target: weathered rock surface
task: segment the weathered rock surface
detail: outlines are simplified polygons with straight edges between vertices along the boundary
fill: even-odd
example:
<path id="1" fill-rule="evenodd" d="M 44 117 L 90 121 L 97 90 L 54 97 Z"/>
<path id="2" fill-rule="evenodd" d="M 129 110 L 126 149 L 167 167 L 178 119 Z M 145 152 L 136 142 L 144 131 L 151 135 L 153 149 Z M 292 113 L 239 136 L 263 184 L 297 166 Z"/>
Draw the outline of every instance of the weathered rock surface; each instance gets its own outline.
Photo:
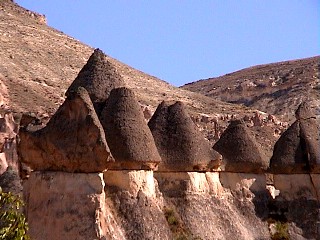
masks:
<path id="1" fill-rule="evenodd" d="M 260 197 L 267 194 L 266 189 L 261 188 L 264 176 L 249 174 L 243 174 L 233 178 L 232 183 L 228 185 L 221 177 L 222 172 L 209 172 L 205 173 L 193 172 L 183 172 L 172 174 L 164 172 L 156 172 L 155 176 L 159 184 L 159 189 L 163 196 L 165 205 L 165 212 L 170 216 L 174 216 L 177 222 L 178 228 L 173 227 L 171 228 L 176 237 L 185 237 L 185 239 L 270 239 L 267 222 L 263 221 L 257 212 L 267 204 L 266 197 Z"/>
<path id="2" fill-rule="evenodd" d="M 171 104 L 168 102 L 162 102 L 158 107 L 152 118 L 150 120 L 148 124 L 154 138 L 161 157 L 163 161 L 159 166 L 159 171 L 189 171 L 198 170 L 202 171 L 216 169 L 220 166 L 221 155 L 212 149 L 210 144 L 199 131 L 186 111 L 182 102 L 178 102 Z"/>
<path id="3" fill-rule="evenodd" d="M 0 175 L 0 186 L 4 192 L 10 192 L 16 194 L 22 194 L 22 187 L 20 178 L 18 173 L 16 169 L 10 166 L 6 169 L 6 171 Z"/>
<path id="4" fill-rule="evenodd" d="M 269 160 L 266 156 L 261 150 L 258 146 L 254 136 L 251 135 L 244 122 L 239 120 L 235 120 L 230 123 L 228 127 L 223 133 L 220 138 L 213 147 L 213 148 L 223 155 L 223 163 L 225 167 L 225 171 L 236 172 L 254 173 L 258 173 L 263 171 L 267 169 L 269 165 Z"/>
<path id="5" fill-rule="evenodd" d="M 104 104 L 110 94 L 111 90 L 115 88 L 124 87 L 125 85 L 124 81 L 120 75 L 117 71 L 114 65 L 108 60 L 106 55 L 99 49 L 95 49 L 93 53 L 90 57 L 85 65 L 81 70 L 76 78 L 73 82 L 69 87 L 65 95 L 68 96 L 78 89 L 79 87 L 83 87 L 87 90 L 92 101 L 96 111 L 99 115 L 102 110 Z"/>
<path id="6" fill-rule="evenodd" d="M 104 108 L 101 114 L 101 122 L 106 134 L 106 138 L 112 154 L 115 159 L 114 163 L 109 164 L 109 169 L 155 169 L 161 160 L 152 135 L 145 121 L 141 108 L 136 99 L 133 91 L 124 87 L 122 88 L 117 88 L 112 90 Z"/>
<path id="7" fill-rule="evenodd" d="M 320 174 L 276 174 L 274 177 L 274 185 L 276 189 L 280 190 L 280 195 L 273 201 L 269 203 L 270 212 L 272 217 L 279 220 L 288 225 L 288 233 L 291 239 L 320 239 Z"/>
<path id="8" fill-rule="evenodd" d="M 18 130 L 18 125 L 14 118 L 12 112 L 5 110 L 0 108 L 0 174 L 6 170 L 6 167 L 10 166 L 16 170 L 17 172 L 18 168 L 18 157 L 16 151 L 16 137 Z"/>
<path id="9" fill-rule="evenodd" d="M 21 129 L 19 134 L 20 140 L 19 147 L 20 158 L 21 162 L 27 164 L 34 170 L 62 171 L 73 172 L 99 172 L 104 171 L 107 167 L 108 162 L 113 161 L 111 154 L 105 139 L 105 134 L 92 105 L 91 101 L 87 92 L 84 88 L 79 88 L 78 91 L 70 95 L 50 120 L 46 127 L 32 133 L 26 129 Z"/>
<path id="10" fill-rule="evenodd" d="M 270 168 L 273 173 L 314 173 L 320 173 L 320 121 L 310 109 L 306 103 L 302 103 L 296 112 L 297 120 L 284 132 L 276 143 L 274 148 L 274 152 L 270 162 Z"/>
<path id="11" fill-rule="evenodd" d="M 49 239 L 56 240 L 65 239 L 76 240 L 81 239 L 85 240 L 90 239 L 125 239 L 124 234 L 121 229 L 121 226 L 117 226 L 112 214 L 106 205 L 104 188 L 103 175 L 96 173 L 77 173 L 77 174 L 61 172 L 32 172 L 30 177 L 24 184 L 24 193 L 27 206 L 26 210 L 28 223 L 30 228 L 29 233 L 32 239 L 38 240 Z"/>
<path id="12" fill-rule="evenodd" d="M 169 240 L 173 239 L 173 236 L 163 212 L 163 203 L 161 195 L 157 186 L 157 183 L 153 177 L 153 172 L 141 170 L 139 171 L 129 170 L 131 171 L 108 171 L 104 173 L 104 177 L 106 185 L 105 190 L 107 194 L 107 202 L 109 206 L 112 206 L 114 213 L 118 218 L 118 222 L 125 230 L 125 239 L 150 239 Z"/>

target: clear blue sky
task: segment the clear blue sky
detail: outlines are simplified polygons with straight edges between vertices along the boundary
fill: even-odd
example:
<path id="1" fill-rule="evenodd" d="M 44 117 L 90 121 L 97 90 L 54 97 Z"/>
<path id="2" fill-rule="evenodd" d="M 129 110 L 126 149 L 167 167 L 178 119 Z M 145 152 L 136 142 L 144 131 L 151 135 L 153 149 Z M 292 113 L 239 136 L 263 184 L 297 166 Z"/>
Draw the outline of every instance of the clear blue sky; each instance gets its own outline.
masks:
<path id="1" fill-rule="evenodd" d="M 223 75 L 243 68 L 260 64 L 320 55 L 320 0 L 188 0 L 85 0 L 15 0 L 21 5 L 29 9 L 46 15 L 49 25 L 62 31 L 93 47 L 100 48 L 107 54 L 131 66 L 167 81 L 176 86 L 200 79 Z"/>

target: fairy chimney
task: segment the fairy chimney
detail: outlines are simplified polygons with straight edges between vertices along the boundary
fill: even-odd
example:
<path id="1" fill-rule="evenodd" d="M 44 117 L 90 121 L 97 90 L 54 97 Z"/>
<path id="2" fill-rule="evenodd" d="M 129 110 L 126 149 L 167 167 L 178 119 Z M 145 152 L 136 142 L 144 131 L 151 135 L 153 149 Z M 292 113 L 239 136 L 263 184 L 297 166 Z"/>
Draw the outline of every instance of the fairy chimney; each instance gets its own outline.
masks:
<path id="1" fill-rule="evenodd" d="M 250 133 L 244 121 L 240 120 L 233 120 L 222 134 L 220 138 L 216 143 L 213 148 L 223 155 L 223 163 L 225 167 L 225 171 L 233 172 L 256 173 L 260 173 L 267 169 L 269 165 L 269 161 L 265 155 L 260 149 L 256 140 Z"/>
<path id="2" fill-rule="evenodd" d="M 307 102 L 303 102 L 298 108 L 296 112 L 296 120 L 281 136 L 275 145 L 272 157 L 270 163 L 270 170 L 274 173 L 284 173 L 288 174 L 293 173 L 320 173 L 320 122 L 309 106 Z"/>
<path id="3" fill-rule="evenodd" d="M 113 64 L 107 59 L 105 54 L 99 49 L 95 49 L 93 53 L 85 65 L 81 70 L 76 78 L 70 86 L 66 92 L 66 96 L 69 96 L 72 92 L 77 91 L 79 86 L 83 87 L 87 90 L 92 101 L 95 109 L 99 117 L 102 110 L 104 104 L 110 93 L 112 89 L 125 86 L 124 80 L 117 71 Z"/>
<path id="4" fill-rule="evenodd" d="M 70 93 L 65 101 L 60 107 L 44 128 L 36 131 L 32 131 L 22 127 L 19 134 L 20 141 L 18 147 L 19 156 L 21 162 L 29 166 L 34 170 L 60 171 L 71 172 L 82 172 L 86 173 L 93 172 L 103 172 L 107 167 L 107 163 L 114 160 L 113 159 L 105 139 L 105 134 L 96 114 L 89 96 L 87 92 L 84 88 L 80 87 L 76 92 Z"/>
<path id="5" fill-rule="evenodd" d="M 133 91 L 125 87 L 121 87 L 112 90 L 104 108 L 101 114 L 101 122 L 106 134 L 107 142 L 115 159 L 114 163 L 110 164 L 109 169 L 156 169 L 161 160 L 152 135 L 145 121 L 143 113 L 139 104 L 137 101 Z"/>
<path id="6" fill-rule="evenodd" d="M 207 141 L 198 129 L 185 109 L 183 102 L 176 102 L 173 104 L 163 101 L 158 107 L 148 124 L 152 133 L 161 157 L 163 161 L 159 166 L 159 171 L 209 171 L 219 167 L 221 159 L 221 155 L 212 149 L 208 140 Z"/>

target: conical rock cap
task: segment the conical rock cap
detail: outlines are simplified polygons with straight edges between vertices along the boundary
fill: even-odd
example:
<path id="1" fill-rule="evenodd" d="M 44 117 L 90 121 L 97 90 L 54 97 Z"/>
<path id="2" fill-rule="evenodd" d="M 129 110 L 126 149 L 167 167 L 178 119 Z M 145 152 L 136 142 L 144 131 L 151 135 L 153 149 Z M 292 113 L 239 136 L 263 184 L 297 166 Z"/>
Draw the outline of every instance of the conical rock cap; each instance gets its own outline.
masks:
<path id="1" fill-rule="evenodd" d="M 213 148 L 223 155 L 223 163 L 225 167 L 225 171 L 235 172 L 254 173 L 258 173 L 262 172 L 267 169 L 269 165 L 269 161 L 262 151 L 260 151 L 259 146 L 254 137 L 250 132 L 244 122 L 240 120 L 233 120 L 222 134 L 219 140 L 215 144 Z"/>
<path id="2" fill-rule="evenodd" d="M 77 91 L 78 87 L 83 87 L 87 90 L 96 110 L 98 115 L 99 115 L 102 109 L 102 106 L 109 96 L 112 89 L 125 86 L 124 80 L 117 71 L 114 65 L 107 59 L 105 54 L 99 49 L 95 49 L 93 53 L 85 65 L 81 70 L 76 78 L 70 86 L 66 92 L 66 96 L 69 96 L 72 92 Z"/>
<path id="3" fill-rule="evenodd" d="M 109 169 L 156 169 L 161 159 L 158 152 L 152 135 L 145 121 L 143 113 L 139 104 L 137 101 L 133 91 L 127 88 L 124 87 L 118 88 L 112 90 L 101 115 L 101 122 L 106 134 L 106 137 L 108 144 L 115 159 L 115 162 L 110 165 Z"/>
<path id="4" fill-rule="evenodd" d="M 183 102 L 176 102 L 173 104 L 163 101 L 158 107 L 148 124 L 153 135 L 161 157 L 163 161 L 159 166 L 159 171 L 192 171 L 196 170 L 203 171 L 208 171 L 219 167 L 221 159 L 221 155 L 212 149 L 208 140 L 205 139 L 195 125 L 189 115 L 186 111 Z"/>

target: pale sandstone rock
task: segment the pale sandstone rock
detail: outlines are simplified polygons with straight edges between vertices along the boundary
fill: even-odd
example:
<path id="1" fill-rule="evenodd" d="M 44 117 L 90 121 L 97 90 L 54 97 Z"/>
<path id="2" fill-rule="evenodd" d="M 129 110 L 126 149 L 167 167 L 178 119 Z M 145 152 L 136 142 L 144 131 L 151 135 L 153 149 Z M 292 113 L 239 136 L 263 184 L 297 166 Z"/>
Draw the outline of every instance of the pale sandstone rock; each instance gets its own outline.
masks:
<path id="1" fill-rule="evenodd" d="M 317 200 L 319 195 L 320 187 L 320 175 L 318 174 L 281 174 L 275 174 L 274 177 L 274 187 L 280 191 L 280 195 L 283 199 L 288 200 L 292 200 L 297 199 L 302 197 L 309 200 Z"/>
<path id="2" fill-rule="evenodd" d="M 219 172 L 209 172 L 205 173 L 195 172 L 177 172 L 173 173 L 167 172 L 155 172 L 154 175 L 158 182 L 160 190 L 169 194 L 177 195 L 184 194 L 211 194 L 217 196 L 222 196 L 224 191 L 220 183 L 219 176 Z"/>
<path id="3" fill-rule="evenodd" d="M 3 153 L 0 153 L 0 175 L 3 174 L 6 170 L 8 166 L 6 159 L 5 153 L 1 152 Z"/>
<path id="4" fill-rule="evenodd" d="M 155 186 L 155 182 L 153 176 L 153 171 L 147 171 L 141 170 L 137 171 L 133 170 L 129 170 L 115 171 L 109 170 L 104 173 L 104 178 L 106 186 L 112 186 L 117 187 L 123 190 L 129 191 L 133 197 L 137 197 L 139 191 L 142 191 L 146 196 L 151 197 L 155 197 L 156 193 Z"/>
<path id="5" fill-rule="evenodd" d="M 105 204 L 105 196 L 104 189 L 103 174 L 93 173 L 87 174 L 83 173 L 47 172 L 32 172 L 30 177 L 24 184 L 24 193 L 26 204 L 26 213 L 29 226 L 29 233 L 32 239 L 39 240 L 47 239 L 56 240 L 66 239 L 70 240 L 89 239 L 125 239 L 124 235 L 121 231 L 121 226 L 117 226 L 110 211 Z M 108 225 L 113 223 L 113 228 Z"/>
<path id="6" fill-rule="evenodd" d="M 258 174 L 242 173 L 220 172 L 220 181 L 222 186 L 231 190 L 239 191 L 243 189 L 250 190 L 250 192 L 253 192 L 266 191 L 266 178 L 264 174 Z"/>

